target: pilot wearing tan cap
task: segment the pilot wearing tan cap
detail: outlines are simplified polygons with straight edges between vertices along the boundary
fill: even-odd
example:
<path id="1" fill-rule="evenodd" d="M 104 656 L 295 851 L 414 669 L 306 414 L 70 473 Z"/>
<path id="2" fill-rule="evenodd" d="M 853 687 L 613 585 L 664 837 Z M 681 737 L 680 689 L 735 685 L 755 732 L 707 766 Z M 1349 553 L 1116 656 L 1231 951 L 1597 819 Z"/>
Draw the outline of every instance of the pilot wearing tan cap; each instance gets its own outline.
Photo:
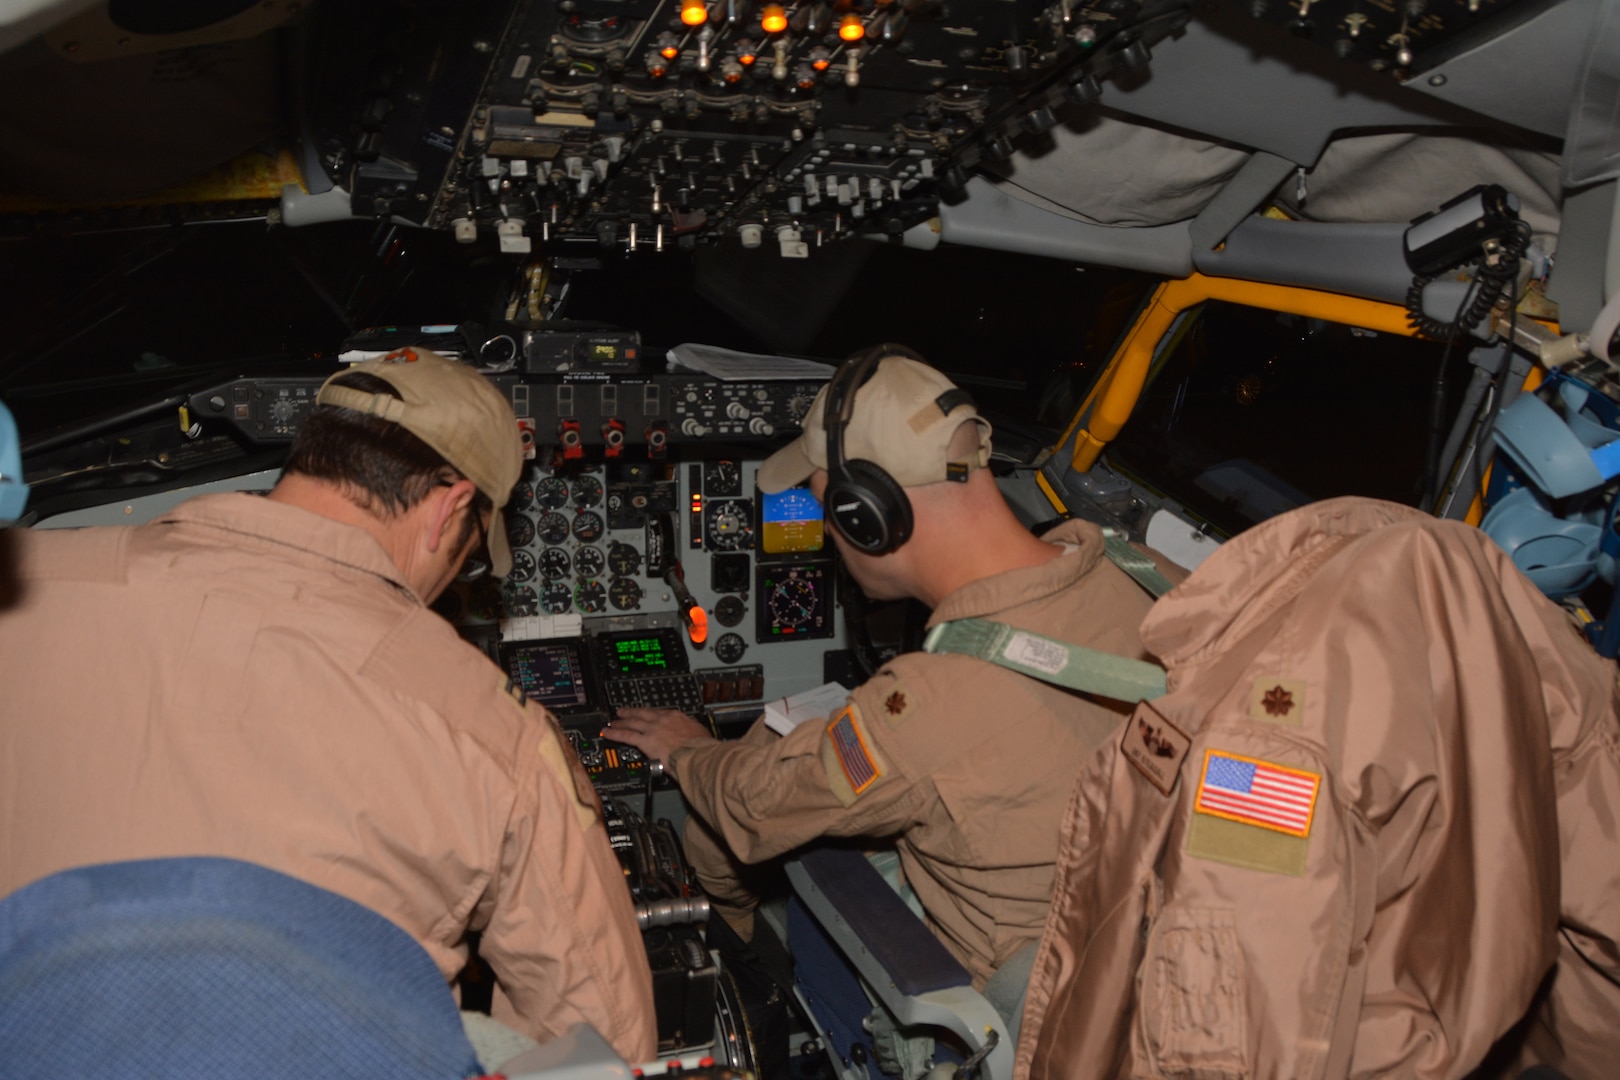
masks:
<path id="1" fill-rule="evenodd" d="M 300 430 L 281 480 L 268 497 L 237 493 L 196 497 L 145 526 L 11 534 L 14 600 L 0 611 L 0 685 L 6 686 L 8 722 L 1 726 L 0 896 L 64 868 L 130 859 L 206 855 L 238 858 L 282 871 L 371 907 L 414 935 L 450 979 L 466 962 L 468 930 L 482 932 L 481 952 L 497 974 L 496 1016 L 542 1041 L 589 1022 L 628 1060 L 650 1060 L 657 1048 L 649 969 L 620 867 L 609 846 L 595 794 L 552 720 L 427 606 L 485 542 L 497 575 L 511 567 L 500 513 L 523 466 L 517 423 L 503 396 L 475 371 L 423 350 L 403 350 L 328 379 Z"/>
<path id="2" fill-rule="evenodd" d="M 715 742 L 694 719 L 670 710 L 622 710 L 608 733 L 664 761 L 696 813 L 686 829 L 687 852 L 721 911 L 747 936 L 755 900 L 746 868 L 822 836 L 893 837 L 904 872 L 941 940 L 972 973 L 978 987 L 1039 937 L 1049 901 L 1062 811 L 1076 770 L 1123 719 L 1121 712 L 969 657 L 910 653 L 896 657 L 850 695 L 846 706 L 781 738 L 760 724 L 735 743 Z M 847 573 L 873 598 L 913 598 L 932 608 L 931 623 L 980 616 L 1127 657 L 1145 656 L 1135 630 L 1152 602 L 1143 590 L 1104 557 L 1103 537 L 1092 524 L 1072 520 L 1037 539 L 1013 515 L 988 468 L 991 430 L 964 392 L 904 348 L 883 345 L 847 361 L 810 409 L 800 438 L 761 465 L 758 486 L 771 493 L 805 481 L 823 501 Z"/>

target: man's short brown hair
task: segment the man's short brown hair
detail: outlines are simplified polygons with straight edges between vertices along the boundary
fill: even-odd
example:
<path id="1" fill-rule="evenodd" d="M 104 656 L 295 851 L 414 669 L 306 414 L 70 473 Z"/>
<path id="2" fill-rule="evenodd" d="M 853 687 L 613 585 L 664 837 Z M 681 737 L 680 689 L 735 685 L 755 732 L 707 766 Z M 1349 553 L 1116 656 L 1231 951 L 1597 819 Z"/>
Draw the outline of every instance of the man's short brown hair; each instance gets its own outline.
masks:
<path id="1" fill-rule="evenodd" d="M 436 487 L 465 477 L 425 442 L 397 423 L 340 406 L 316 405 L 302 422 L 282 471 L 307 476 L 340 486 L 350 498 L 380 518 L 393 518 L 415 506 Z M 349 372 L 334 378 L 334 383 L 366 392 L 399 397 L 398 392 L 384 380 L 363 372 Z M 463 527 L 460 543 L 465 543 L 475 522 L 494 509 L 489 495 L 475 490 L 472 511 Z"/>

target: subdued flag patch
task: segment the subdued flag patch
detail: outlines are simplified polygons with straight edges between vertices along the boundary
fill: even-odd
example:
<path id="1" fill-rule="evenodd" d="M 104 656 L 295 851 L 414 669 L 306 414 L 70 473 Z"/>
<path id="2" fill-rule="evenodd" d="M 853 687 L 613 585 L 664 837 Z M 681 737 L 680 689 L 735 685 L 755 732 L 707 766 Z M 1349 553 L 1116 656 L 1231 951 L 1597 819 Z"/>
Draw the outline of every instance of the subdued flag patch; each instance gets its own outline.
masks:
<path id="1" fill-rule="evenodd" d="M 831 744 L 851 788 L 855 795 L 863 793 L 881 774 L 881 770 L 875 762 L 855 721 L 850 707 L 846 706 L 835 712 L 826 729 Z"/>
<path id="2" fill-rule="evenodd" d="M 1309 834 L 1321 780 L 1320 775 L 1210 748 L 1206 754 L 1194 810 L 1198 812 L 1303 838 Z"/>

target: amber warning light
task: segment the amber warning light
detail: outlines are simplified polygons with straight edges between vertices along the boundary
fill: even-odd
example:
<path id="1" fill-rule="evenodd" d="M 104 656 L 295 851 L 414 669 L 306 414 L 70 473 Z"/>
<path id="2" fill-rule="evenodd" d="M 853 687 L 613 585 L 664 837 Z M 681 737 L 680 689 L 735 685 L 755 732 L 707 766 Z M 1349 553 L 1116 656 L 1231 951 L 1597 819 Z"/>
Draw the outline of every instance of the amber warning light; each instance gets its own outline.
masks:
<path id="1" fill-rule="evenodd" d="M 770 4 L 765 6 L 762 12 L 761 27 L 766 33 L 776 33 L 786 29 L 788 22 L 785 10 L 780 4 Z"/>
<path id="2" fill-rule="evenodd" d="M 680 17 L 683 24 L 694 27 L 703 25 L 709 19 L 704 0 L 682 0 L 680 11 Z"/>

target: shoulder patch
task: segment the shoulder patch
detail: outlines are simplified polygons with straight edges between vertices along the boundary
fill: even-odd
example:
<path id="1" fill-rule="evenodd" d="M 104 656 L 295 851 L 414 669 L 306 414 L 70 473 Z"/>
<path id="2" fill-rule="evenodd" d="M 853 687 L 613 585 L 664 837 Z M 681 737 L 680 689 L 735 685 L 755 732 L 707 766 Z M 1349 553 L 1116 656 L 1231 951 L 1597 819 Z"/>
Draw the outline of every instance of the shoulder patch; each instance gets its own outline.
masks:
<path id="1" fill-rule="evenodd" d="M 1320 774 L 1288 767 L 1215 749 L 1206 751 L 1193 811 L 1303 838 L 1309 836 L 1321 779 Z"/>
<path id="2" fill-rule="evenodd" d="M 1126 760 L 1165 796 L 1171 794 L 1192 744 L 1191 739 L 1166 717 L 1146 702 L 1138 703 L 1132 717 L 1122 731 L 1120 749 Z"/>
<path id="3" fill-rule="evenodd" d="M 1258 722 L 1297 727 L 1301 726 L 1305 707 L 1306 683 L 1302 680 L 1281 679 L 1269 676 L 1260 676 L 1255 679 L 1251 688 L 1250 705 L 1250 717 Z"/>
<path id="4" fill-rule="evenodd" d="M 885 772 L 853 707 L 846 705 L 835 712 L 826 726 L 824 746 L 829 748 L 832 761 L 823 760 L 828 769 L 830 780 L 840 779 L 847 784 L 851 802 L 871 787 Z M 842 776 L 834 776 L 832 766 L 834 761 Z"/>
<path id="5" fill-rule="evenodd" d="M 1296 877 L 1304 876 L 1308 865 L 1310 836 L 1321 779 L 1320 774 L 1211 749 L 1206 754 L 1187 834 L 1187 855 L 1253 870 Z"/>

